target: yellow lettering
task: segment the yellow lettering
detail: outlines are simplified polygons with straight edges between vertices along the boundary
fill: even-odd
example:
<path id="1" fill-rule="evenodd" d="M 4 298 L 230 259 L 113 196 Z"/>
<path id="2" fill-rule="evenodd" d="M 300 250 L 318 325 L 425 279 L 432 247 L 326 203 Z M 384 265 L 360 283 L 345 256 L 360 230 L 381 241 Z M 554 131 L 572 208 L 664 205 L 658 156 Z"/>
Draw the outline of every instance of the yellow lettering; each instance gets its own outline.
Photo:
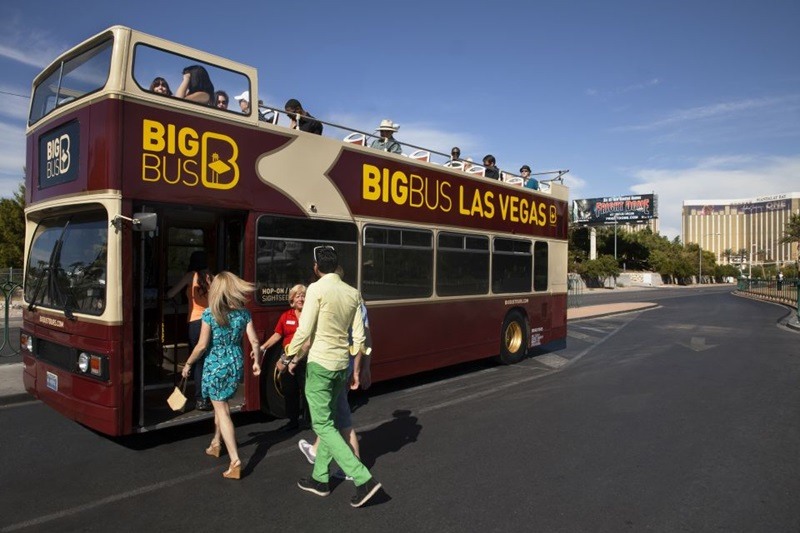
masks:
<path id="1" fill-rule="evenodd" d="M 549 206 L 550 216 L 550 225 L 552 226 L 556 225 L 557 221 L 557 211 L 555 205 L 551 205 Z"/>
<path id="2" fill-rule="evenodd" d="M 539 206 L 539 216 L 537 221 L 537 225 L 542 225 L 542 226 L 546 223 L 547 219 L 546 212 L 546 208 L 547 206 L 543 203 L 542 202 Z"/>
<path id="3" fill-rule="evenodd" d="M 197 165 L 196 161 L 189 159 L 183 161 L 183 171 L 194 179 L 191 180 L 183 179 L 183 183 L 188 186 L 194 187 L 200 183 L 200 178 L 195 170 L 190 169 L 190 167 L 196 169 Z"/>
<path id="4" fill-rule="evenodd" d="M 492 200 L 494 197 L 494 193 L 490 191 L 486 191 L 484 195 L 485 211 L 484 216 L 490 219 L 494 217 L 495 209 Z"/>
<path id="5" fill-rule="evenodd" d="M 382 173 L 383 177 L 382 188 L 382 199 L 384 203 L 388 203 L 389 199 L 389 191 L 390 193 L 389 186 L 390 181 L 389 178 L 389 168 L 384 168 Z"/>
<path id="6" fill-rule="evenodd" d="M 510 213 L 510 220 L 514 222 L 519 222 L 519 198 L 516 196 L 512 196 L 510 199 L 511 206 Z"/>
<path id="7" fill-rule="evenodd" d="M 459 213 L 462 215 L 468 216 L 471 214 L 469 210 L 465 209 L 464 204 L 464 190 L 463 186 L 459 186 Z"/>
<path id="8" fill-rule="evenodd" d="M 160 169 L 160 157 L 154 154 L 142 153 L 142 181 L 158 182 L 161 176 Z"/>
<path id="9" fill-rule="evenodd" d="M 205 132 L 202 137 L 202 149 L 205 160 L 201 167 L 201 179 L 204 186 L 211 189 L 226 190 L 232 189 L 238 182 L 240 174 L 240 170 L 237 162 L 238 158 L 238 146 L 232 138 L 226 135 L 210 132 Z M 230 151 L 231 155 L 226 159 L 213 160 L 210 164 L 208 161 L 210 153 L 218 154 L 218 151 L 213 151 L 209 149 L 209 141 L 213 141 L 223 142 L 230 146 Z M 220 182 L 221 175 L 227 178 L 227 182 Z"/>
<path id="10" fill-rule="evenodd" d="M 167 129 L 167 152 L 172 155 L 176 154 L 175 149 L 175 126 L 172 124 L 168 124 Z"/>
<path id="11" fill-rule="evenodd" d="M 146 151 L 162 151 L 165 146 L 164 136 L 165 130 L 163 125 L 156 121 L 144 119 L 143 124 L 143 139 L 142 148 Z"/>
<path id="12" fill-rule="evenodd" d="M 411 174 L 410 177 L 410 200 L 409 205 L 416 208 L 421 207 L 424 202 L 424 195 L 425 183 L 419 175 Z"/>
<path id="13" fill-rule="evenodd" d="M 401 205 L 405 204 L 409 197 L 408 179 L 403 172 L 397 171 L 392 175 L 392 199 L 396 204 Z M 414 176 L 412 175 L 412 181 Z"/>
<path id="14" fill-rule="evenodd" d="M 529 204 L 527 198 L 520 198 L 519 203 L 520 201 L 520 209 L 519 207 L 520 215 L 520 222 L 527 225 L 529 218 Z"/>
<path id="15" fill-rule="evenodd" d="M 362 182 L 362 198 L 366 200 L 374 201 L 379 199 L 380 195 L 380 171 L 376 166 L 365 164 L 363 165 Z"/>
<path id="16" fill-rule="evenodd" d="M 445 190 L 451 188 L 451 184 L 448 182 L 442 182 L 440 185 L 441 195 L 443 200 L 441 206 L 443 212 L 450 212 L 453 204 L 452 200 Z M 445 205 L 445 199 L 446 201 L 446 208 Z"/>
<path id="17" fill-rule="evenodd" d="M 180 130 L 178 136 L 178 142 L 180 153 L 187 157 L 194 157 L 199 152 L 198 134 L 192 128 L 186 127 Z"/>

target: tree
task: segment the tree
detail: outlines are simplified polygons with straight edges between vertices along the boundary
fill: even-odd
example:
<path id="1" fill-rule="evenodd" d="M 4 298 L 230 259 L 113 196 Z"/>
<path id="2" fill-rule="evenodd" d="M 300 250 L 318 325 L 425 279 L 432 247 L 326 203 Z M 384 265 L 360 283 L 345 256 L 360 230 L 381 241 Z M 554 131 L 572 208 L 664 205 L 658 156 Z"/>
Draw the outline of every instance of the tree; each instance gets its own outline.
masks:
<path id="1" fill-rule="evenodd" d="M 18 190 L 11 199 L 5 198 L 0 198 L 0 267 L 22 268 L 23 264 L 25 225 L 24 215 L 25 201 L 25 188 L 24 183 L 20 183 Z"/>
<path id="2" fill-rule="evenodd" d="M 781 239 L 780 243 L 800 243 L 800 213 L 796 213 L 791 215 L 790 219 L 786 223 L 784 227 L 784 234 Z"/>
<path id="3" fill-rule="evenodd" d="M 587 283 L 587 286 L 604 286 L 606 281 L 610 277 L 617 278 L 620 273 L 620 269 L 615 259 L 609 255 L 603 255 L 594 260 L 589 260 L 582 263 L 578 266 L 578 272 L 584 279 Z"/>

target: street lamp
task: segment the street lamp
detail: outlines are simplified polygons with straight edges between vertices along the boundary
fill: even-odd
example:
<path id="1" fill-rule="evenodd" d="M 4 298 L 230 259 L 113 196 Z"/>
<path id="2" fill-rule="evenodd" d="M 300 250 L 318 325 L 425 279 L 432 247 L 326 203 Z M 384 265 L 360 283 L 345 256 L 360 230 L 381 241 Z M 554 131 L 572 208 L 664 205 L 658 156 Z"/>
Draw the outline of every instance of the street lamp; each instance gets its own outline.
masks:
<path id="1" fill-rule="evenodd" d="M 698 283 L 702 285 L 702 238 L 698 244 L 699 250 L 699 270 Z M 709 236 L 718 236 L 721 234 L 718 232 L 716 233 L 708 233 L 703 235 L 703 238 Z"/>

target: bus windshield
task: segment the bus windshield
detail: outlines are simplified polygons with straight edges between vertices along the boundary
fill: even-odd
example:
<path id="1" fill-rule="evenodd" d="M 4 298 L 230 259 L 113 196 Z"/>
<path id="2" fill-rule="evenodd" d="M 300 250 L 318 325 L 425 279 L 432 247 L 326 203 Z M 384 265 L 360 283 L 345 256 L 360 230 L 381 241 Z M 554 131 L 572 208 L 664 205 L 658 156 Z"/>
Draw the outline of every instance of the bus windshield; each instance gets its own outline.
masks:
<path id="1" fill-rule="evenodd" d="M 75 311 L 99 316 L 105 308 L 106 300 L 108 220 L 105 211 L 99 209 L 88 212 L 44 219 L 38 226 L 33 236 L 26 274 L 26 299 L 31 305 L 63 310 L 68 317 Z"/>
<path id="2" fill-rule="evenodd" d="M 109 76 L 113 41 L 108 39 L 76 56 L 54 65 L 52 72 L 35 87 L 30 111 L 29 124 L 33 124 L 60 106 L 103 88 Z"/>

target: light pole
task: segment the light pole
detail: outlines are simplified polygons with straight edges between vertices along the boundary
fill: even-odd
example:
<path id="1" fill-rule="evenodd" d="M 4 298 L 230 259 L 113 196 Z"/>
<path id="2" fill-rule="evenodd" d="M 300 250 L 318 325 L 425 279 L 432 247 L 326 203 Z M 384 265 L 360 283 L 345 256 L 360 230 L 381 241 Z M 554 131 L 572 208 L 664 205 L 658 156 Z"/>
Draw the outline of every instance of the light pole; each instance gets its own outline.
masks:
<path id="1" fill-rule="evenodd" d="M 698 283 L 702 285 L 702 238 L 699 244 L 698 242 L 699 250 L 699 270 Z M 703 238 L 710 236 L 718 236 L 721 234 L 718 232 L 716 233 L 708 233 L 703 235 Z"/>

